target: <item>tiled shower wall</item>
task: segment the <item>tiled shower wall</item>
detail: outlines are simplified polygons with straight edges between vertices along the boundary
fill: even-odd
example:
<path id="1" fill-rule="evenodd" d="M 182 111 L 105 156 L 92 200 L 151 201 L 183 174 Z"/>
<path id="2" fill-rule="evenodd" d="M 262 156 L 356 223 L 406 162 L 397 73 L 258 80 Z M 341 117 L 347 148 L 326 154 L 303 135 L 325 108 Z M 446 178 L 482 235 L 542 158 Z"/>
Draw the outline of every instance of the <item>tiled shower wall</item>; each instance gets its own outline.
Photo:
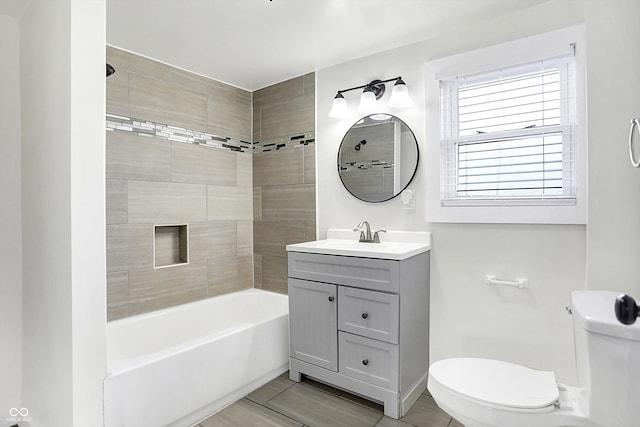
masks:
<path id="1" fill-rule="evenodd" d="M 287 262 L 285 246 L 290 243 L 312 240 L 316 238 L 315 181 L 315 73 L 311 73 L 253 92 L 253 140 L 255 144 L 253 157 L 254 231 L 254 243 L 255 287 L 282 293 L 287 293 Z"/>
<path id="2" fill-rule="evenodd" d="M 107 47 L 107 61 L 116 68 L 116 73 L 107 79 L 107 113 L 112 115 L 110 126 L 122 129 L 107 130 L 106 176 L 107 210 L 107 283 L 108 319 L 111 320 L 251 287 L 253 283 L 252 170 L 251 136 L 252 116 L 252 93 L 116 49 Z M 154 225 L 188 224 L 189 231 L 187 264 L 154 269 Z M 187 143 L 189 138 L 201 144 Z"/>

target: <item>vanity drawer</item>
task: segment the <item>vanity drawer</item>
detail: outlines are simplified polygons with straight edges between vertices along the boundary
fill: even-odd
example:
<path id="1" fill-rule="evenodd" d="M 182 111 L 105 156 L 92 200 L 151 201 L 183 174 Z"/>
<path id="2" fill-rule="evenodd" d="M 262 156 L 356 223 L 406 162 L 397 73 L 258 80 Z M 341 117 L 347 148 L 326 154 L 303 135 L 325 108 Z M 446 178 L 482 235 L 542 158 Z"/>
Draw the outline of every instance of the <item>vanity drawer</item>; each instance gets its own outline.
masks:
<path id="1" fill-rule="evenodd" d="M 399 292 L 399 261 L 330 255 L 305 253 L 301 252 L 288 252 L 288 277 L 335 284 L 388 292 Z"/>
<path id="2" fill-rule="evenodd" d="M 391 343 L 398 344 L 399 326 L 399 295 L 365 290 L 343 286 L 338 286 L 338 329 L 344 331 Z"/>
<path id="3" fill-rule="evenodd" d="M 339 372 L 347 376 L 394 391 L 398 390 L 399 346 L 340 331 L 339 336 Z"/>

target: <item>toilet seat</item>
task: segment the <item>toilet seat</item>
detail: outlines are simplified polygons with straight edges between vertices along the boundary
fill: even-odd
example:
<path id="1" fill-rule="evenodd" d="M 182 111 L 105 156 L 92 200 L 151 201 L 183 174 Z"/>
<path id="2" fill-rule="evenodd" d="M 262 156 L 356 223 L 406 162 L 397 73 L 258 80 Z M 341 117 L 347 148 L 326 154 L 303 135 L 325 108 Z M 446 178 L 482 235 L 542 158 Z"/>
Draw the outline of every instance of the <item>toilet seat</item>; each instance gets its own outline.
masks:
<path id="1" fill-rule="evenodd" d="M 509 411 L 522 412 L 549 412 L 554 410 L 554 404 L 559 398 L 559 391 L 556 383 L 555 374 L 551 371 L 540 371 L 507 362 L 495 360 L 474 358 L 455 358 L 438 361 L 431 365 L 429 372 L 430 380 L 434 381 L 449 391 L 460 397 L 488 407 Z"/>

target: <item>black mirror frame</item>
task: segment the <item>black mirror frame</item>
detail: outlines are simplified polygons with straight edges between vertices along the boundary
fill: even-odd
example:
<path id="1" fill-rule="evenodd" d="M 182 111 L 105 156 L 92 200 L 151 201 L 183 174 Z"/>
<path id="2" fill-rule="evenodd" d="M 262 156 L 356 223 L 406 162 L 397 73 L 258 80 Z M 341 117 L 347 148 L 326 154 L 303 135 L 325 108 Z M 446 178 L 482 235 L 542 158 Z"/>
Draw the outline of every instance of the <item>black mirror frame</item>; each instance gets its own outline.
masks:
<path id="1" fill-rule="evenodd" d="M 418 142 L 414 132 L 403 120 L 393 114 L 385 113 L 373 113 L 359 118 L 345 133 L 341 141 L 336 158 L 337 168 L 338 175 L 344 188 L 353 196 L 359 200 L 369 203 L 382 203 L 393 199 L 401 194 L 412 182 L 417 172 L 420 161 L 420 152 Z M 347 186 L 344 181 L 340 172 L 340 155 L 343 144 L 348 133 L 359 121 L 376 114 L 383 114 L 388 115 L 398 121 L 408 129 L 412 134 L 416 149 L 416 160 L 414 169 L 412 174 L 406 185 L 395 194 L 386 199 L 373 201 L 364 199 L 353 193 Z"/>

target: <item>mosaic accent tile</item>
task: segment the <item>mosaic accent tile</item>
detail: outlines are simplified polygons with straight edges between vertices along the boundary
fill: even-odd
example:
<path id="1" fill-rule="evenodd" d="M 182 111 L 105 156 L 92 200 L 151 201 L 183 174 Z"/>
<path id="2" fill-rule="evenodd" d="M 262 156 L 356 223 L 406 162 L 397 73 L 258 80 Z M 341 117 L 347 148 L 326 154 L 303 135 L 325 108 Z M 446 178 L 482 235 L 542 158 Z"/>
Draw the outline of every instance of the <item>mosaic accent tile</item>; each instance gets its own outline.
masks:
<path id="1" fill-rule="evenodd" d="M 315 135 L 314 131 L 268 139 L 258 142 L 250 142 L 229 137 L 221 136 L 171 125 L 140 119 L 106 113 L 106 130 L 128 132 L 142 136 L 159 138 L 167 140 L 239 152 L 262 152 L 277 151 L 282 149 L 302 147 L 315 143 Z"/>
<path id="2" fill-rule="evenodd" d="M 294 148 L 303 147 L 315 143 L 315 131 L 308 131 L 308 132 L 266 139 L 262 141 L 254 142 L 253 146 L 254 152 L 262 152 L 277 151 L 286 148 Z"/>
<path id="3" fill-rule="evenodd" d="M 239 152 L 252 152 L 253 148 L 253 143 L 241 140 L 188 129 L 180 127 L 129 117 L 110 114 L 106 114 L 106 131 L 119 131 L 130 132 L 138 135 L 159 138 L 167 140 L 229 150 Z"/>

